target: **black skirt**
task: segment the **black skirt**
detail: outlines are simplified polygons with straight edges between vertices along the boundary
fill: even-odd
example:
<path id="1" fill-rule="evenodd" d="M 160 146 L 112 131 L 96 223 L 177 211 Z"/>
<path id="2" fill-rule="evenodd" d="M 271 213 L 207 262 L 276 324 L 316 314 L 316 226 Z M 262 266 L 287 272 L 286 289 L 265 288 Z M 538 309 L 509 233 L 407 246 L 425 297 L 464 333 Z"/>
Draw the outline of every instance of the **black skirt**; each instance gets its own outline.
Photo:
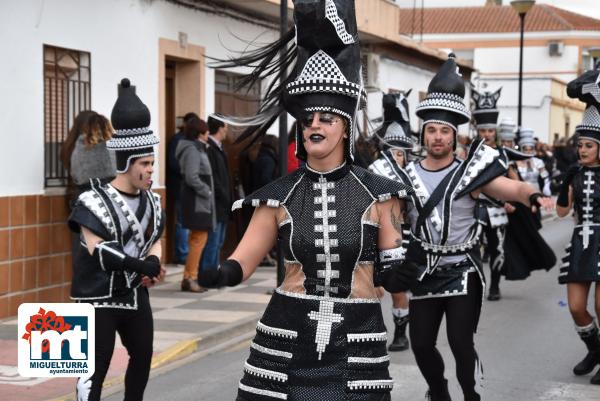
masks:
<path id="1" fill-rule="evenodd" d="M 538 222 L 535 216 L 527 206 L 517 203 L 515 212 L 508 214 L 509 222 L 506 231 L 504 242 L 504 252 L 505 258 L 502 272 L 507 280 L 521 280 L 525 279 L 530 275 L 531 271 L 538 270 L 544 270 L 549 271 L 556 263 L 557 259 L 553 251 L 543 238 L 538 231 Z"/>
<path id="2" fill-rule="evenodd" d="M 389 359 L 386 349 L 387 336 L 378 300 L 340 299 L 284 293 L 278 290 L 273 296 L 257 327 L 257 333 L 251 345 L 250 355 L 244 366 L 244 375 L 239 384 L 237 401 L 282 399 L 290 401 L 320 400 L 345 401 L 355 400 L 378 401 L 389 401 L 393 382 L 388 373 Z"/>
<path id="3" fill-rule="evenodd" d="M 566 253 L 563 257 L 558 279 L 559 283 L 563 284 L 571 282 L 596 282 L 600 281 L 600 270 L 599 266 L 600 260 L 599 254 L 600 250 L 600 224 L 589 226 L 588 246 L 584 248 L 584 227 L 580 226 L 575 227 L 570 243 L 566 246 Z"/>

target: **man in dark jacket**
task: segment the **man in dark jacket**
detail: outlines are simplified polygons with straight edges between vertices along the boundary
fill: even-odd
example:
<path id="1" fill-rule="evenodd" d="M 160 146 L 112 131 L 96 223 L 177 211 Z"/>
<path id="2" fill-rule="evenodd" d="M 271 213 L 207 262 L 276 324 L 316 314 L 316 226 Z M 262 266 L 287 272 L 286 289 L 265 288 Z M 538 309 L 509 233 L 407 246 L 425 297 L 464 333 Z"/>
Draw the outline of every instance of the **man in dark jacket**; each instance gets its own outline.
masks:
<path id="1" fill-rule="evenodd" d="M 175 155 L 177 145 L 180 140 L 184 138 L 183 129 L 185 125 L 192 117 L 199 118 L 196 113 L 190 112 L 183 117 L 183 123 L 178 132 L 172 136 L 168 143 L 167 154 L 167 197 L 170 202 L 174 202 L 176 216 L 174 258 L 176 263 L 181 264 L 185 264 L 188 253 L 188 230 L 183 227 L 182 222 L 182 214 L 180 198 L 182 175 L 180 169 L 179 163 Z"/>
<path id="2" fill-rule="evenodd" d="M 226 154 L 223 147 L 222 141 L 226 139 L 228 127 L 224 122 L 211 116 L 208 119 L 209 137 L 208 141 L 210 145 L 207 151 L 212 169 L 215 195 L 216 224 L 213 230 L 209 232 L 207 243 L 204 250 L 201 262 L 201 272 L 209 268 L 216 268 L 220 262 L 220 253 L 225 237 L 227 224 L 229 217 L 232 201 L 232 196 L 230 186 L 230 180 Z"/>

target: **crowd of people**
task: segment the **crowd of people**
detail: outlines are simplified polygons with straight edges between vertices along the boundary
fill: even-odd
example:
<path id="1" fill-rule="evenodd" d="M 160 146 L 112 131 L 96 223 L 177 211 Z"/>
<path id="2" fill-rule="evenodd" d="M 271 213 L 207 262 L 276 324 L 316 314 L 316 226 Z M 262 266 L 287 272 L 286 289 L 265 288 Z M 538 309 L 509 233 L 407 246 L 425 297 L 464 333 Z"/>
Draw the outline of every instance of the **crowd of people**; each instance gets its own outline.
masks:
<path id="1" fill-rule="evenodd" d="M 586 111 L 573 139 L 557 141 L 552 148 L 536 139 L 533 130 L 517 126 L 509 117 L 500 118 L 496 105 L 501 92 L 473 92 L 474 107 L 465 105 L 465 85 L 452 53 L 431 81 L 426 96 L 415 109 L 422 122 L 419 133 L 411 133 L 407 92 L 383 95 L 383 123 L 370 138 L 355 141 L 358 111 L 366 106 L 353 1 L 313 2 L 294 9 L 295 27 L 276 45 L 268 45 L 232 62 L 254 68 L 253 77 L 276 74 L 281 67 L 292 72 L 285 84 L 270 87 L 256 121 L 271 121 L 284 109 L 297 120 L 288 137 L 288 175 L 279 178 L 278 137 L 262 134 L 240 159 L 250 164 L 244 171 L 245 196 L 234 192 L 226 149 L 229 127 L 226 116 L 209 116 L 206 122 L 194 113 L 185 114 L 180 129 L 167 143 L 167 201 L 175 210 L 174 260 L 185 265 L 180 290 L 194 292 L 239 284 L 250 277 L 279 240 L 282 245 L 284 276 L 257 326 L 238 391 L 237 400 L 293 399 L 388 400 L 395 381 L 389 376 L 389 352 L 411 349 L 428 388 L 428 400 L 451 401 L 442 357 L 436 346 L 441 320 L 446 319 L 448 341 L 456 362 L 456 375 L 466 401 L 481 401 L 482 363 L 474 345 L 485 289 L 489 301 L 501 300 L 500 280 L 524 280 L 535 270 L 551 270 L 557 258 L 542 237 L 540 209 L 553 210 L 552 195 L 558 195 L 556 211 L 561 218 L 574 212 L 576 225 L 558 274 L 560 284 L 566 284 L 570 310 L 578 333 L 589 352 L 573 369 L 574 375 L 590 374 L 600 362 L 600 335 L 596 320 L 586 307 L 591 286 L 600 276 L 600 176 L 600 104 L 597 68 L 569 83 L 567 94 L 586 103 Z M 91 303 L 96 309 L 96 369 L 93 375 L 77 380 L 78 400 L 99 400 L 118 332 L 130 358 L 125 379 L 125 400 L 141 400 L 148 380 L 152 353 L 153 322 L 148 289 L 164 277 L 164 257 L 160 239 L 167 223 L 159 195 L 151 190 L 157 138 L 150 129 L 150 113 L 127 78 L 122 80 L 110 119 L 90 110 L 77 116 L 60 156 L 70 172 L 71 213 L 68 223 L 73 232 L 73 273 L 71 296 L 74 301 Z M 250 210 L 246 231 L 231 255 L 220 260 L 232 208 Z M 395 333 L 389 345 L 379 299 L 390 292 Z M 272 57 L 287 43 L 295 47 L 294 65 L 273 64 Z M 473 140 L 458 135 L 460 125 L 471 122 L 477 134 Z M 485 271 L 481 253 L 482 243 L 489 262 L 489 276 Z M 595 290 L 595 313 L 600 314 L 600 291 Z M 590 381 L 600 385 L 600 369 Z"/>

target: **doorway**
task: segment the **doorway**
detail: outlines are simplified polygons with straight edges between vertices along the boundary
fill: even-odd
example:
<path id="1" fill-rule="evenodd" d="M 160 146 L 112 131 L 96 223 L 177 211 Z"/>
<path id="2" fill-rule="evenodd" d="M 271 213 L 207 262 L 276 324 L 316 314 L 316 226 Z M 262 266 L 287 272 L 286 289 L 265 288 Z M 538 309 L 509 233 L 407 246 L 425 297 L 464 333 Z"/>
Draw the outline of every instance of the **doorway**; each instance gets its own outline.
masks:
<path id="1" fill-rule="evenodd" d="M 170 141 L 178 130 L 178 122 L 182 116 L 189 112 L 194 112 L 200 116 L 204 115 L 204 48 L 196 45 L 186 44 L 183 48 L 179 42 L 165 39 L 159 39 L 159 134 L 160 138 L 159 155 L 160 164 L 159 175 L 159 184 L 165 188 L 163 205 L 167 218 L 163 247 L 163 261 L 167 263 L 175 262 L 174 258 L 175 234 L 175 209 L 174 194 L 179 193 L 179 188 L 175 188 L 172 181 L 169 177 L 168 153 Z M 174 154 L 174 148 L 170 154 Z"/>

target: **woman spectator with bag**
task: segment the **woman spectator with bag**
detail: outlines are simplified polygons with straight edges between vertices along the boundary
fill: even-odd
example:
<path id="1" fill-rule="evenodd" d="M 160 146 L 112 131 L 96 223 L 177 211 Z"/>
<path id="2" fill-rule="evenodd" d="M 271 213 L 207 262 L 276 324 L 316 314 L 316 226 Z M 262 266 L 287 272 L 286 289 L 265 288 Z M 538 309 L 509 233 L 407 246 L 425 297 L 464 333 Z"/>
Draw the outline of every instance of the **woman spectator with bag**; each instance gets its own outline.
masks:
<path id="1" fill-rule="evenodd" d="M 189 230 L 189 251 L 185 266 L 184 274 L 181 286 L 181 291 L 201 292 L 205 290 L 197 284 L 199 262 L 208 238 L 208 233 L 215 225 L 216 221 L 214 195 L 214 187 L 211 167 L 207 152 L 209 130 L 206 122 L 194 117 L 187 122 L 184 128 L 184 138 L 178 142 L 175 154 L 180 166 L 180 170 L 183 178 L 181 198 L 183 221 L 183 226 Z"/>

